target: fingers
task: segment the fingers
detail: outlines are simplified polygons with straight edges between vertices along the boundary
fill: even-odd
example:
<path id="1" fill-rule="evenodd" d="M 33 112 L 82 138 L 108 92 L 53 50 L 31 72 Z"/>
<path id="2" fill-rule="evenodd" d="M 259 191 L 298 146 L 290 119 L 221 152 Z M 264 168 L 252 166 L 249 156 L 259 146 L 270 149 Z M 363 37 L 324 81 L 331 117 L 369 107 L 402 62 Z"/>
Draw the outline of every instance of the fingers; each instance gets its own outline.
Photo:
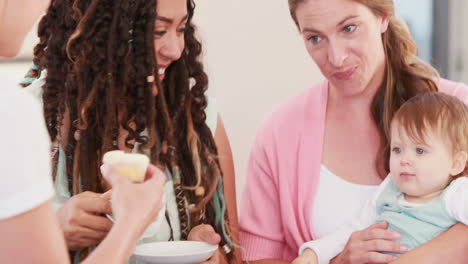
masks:
<path id="1" fill-rule="evenodd" d="M 387 229 L 388 227 L 388 222 L 384 221 L 380 222 L 379 222 L 372 225 L 367 228 L 380 228 Z"/>
<path id="2" fill-rule="evenodd" d="M 111 214 L 112 212 L 111 204 L 109 199 L 106 199 L 102 198 L 100 194 L 95 194 L 92 198 L 91 196 L 85 197 L 81 197 L 81 198 L 78 202 L 77 206 L 81 209 L 85 211 L 90 213 L 94 213 Z"/>
<path id="3" fill-rule="evenodd" d="M 110 183 L 111 186 L 114 186 L 122 182 L 127 181 L 128 183 L 128 181 L 125 177 L 121 177 L 115 173 L 113 172 L 112 167 L 106 164 L 102 164 L 100 168 L 102 174 L 106 181 Z"/>
<path id="4" fill-rule="evenodd" d="M 407 250 L 406 246 L 398 242 L 401 237 L 399 233 L 393 230 L 388 230 L 388 222 L 381 222 L 370 226 L 365 229 L 352 234 L 347 244 L 342 258 L 348 263 L 388 263 L 393 261 L 398 257 L 388 253 L 405 253 Z"/>
<path id="5" fill-rule="evenodd" d="M 65 211 L 65 215 L 64 219 L 78 219 L 84 215 L 83 211 L 88 213 L 95 214 L 97 213 L 108 214 L 112 213 L 110 202 L 111 201 L 107 199 L 101 198 L 101 194 L 94 193 L 90 192 L 84 192 L 74 196 L 66 202 L 66 204 L 58 211 L 61 212 Z"/>
<path id="6" fill-rule="evenodd" d="M 219 234 L 217 234 L 211 225 L 200 225 L 194 232 L 192 236 L 190 236 L 190 240 L 198 241 L 202 241 L 215 245 L 219 244 L 221 240 L 221 238 Z"/>
<path id="7" fill-rule="evenodd" d="M 157 175 L 159 169 L 155 166 L 152 164 L 148 164 L 148 165 L 145 176 L 145 180 L 148 180 L 152 178 L 156 175 Z"/>
<path id="8" fill-rule="evenodd" d="M 73 250 L 81 249 L 89 246 L 96 245 L 106 237 L 107 232 L 98 231 L 90 229 L 85 227 L 79 226 L 74 226 L 63 231 L 64 233 L 68 247 Z"/>
<path id="9" fill-rule="evenodd" d="M 365 241 L 363 244 L 363 249 L 366 251 L 387 252 L 398 253 L 404 253 L 407 251 L 407 247 L 404 245 L 398 242 L 386 240 L 371 240 L 369 241 Z"/>
<path id="10" fill-rule="evenodd" d="M 67 241 L 67 247 L 71 250 L 75 251 L 76 250 L 80 250 L 87 247 L 92 246 L 94 246 L 98 244 L 103 240 L 101 239 L 94 239 L 84 238 L 81 238 L 77 239 L 71 239 Z"/>
<path id="11" fill-rule="evenodd" d="M 361 239 L 365 241 L 372 240 L 380 239 L 389 240 L 397 240 L 401 238 L 401 235 L 397 232 L 393 230 L 381 229 L 370 229 L 368 230 L 364 230 L 362 234 L 361 235 Z"/>
<path id="12" fill-rule="evenodd" d="M 211 257 L 207 260 L 203 262 L 199 263 L 202 264 L 218 264 L 219 262 L 219 251 L 217 250 L 212 257 Z"/>
<path id="13" fill-rule="evenodd" d="M 209 260 L 199 263 L 201 264 L 218 264 L 216 262 L 210 259 Z"/>
<path id="14" fill-rule="evenodd" d="M 93 230 L 97 232 L 101 232 L 108 233 L 111 229 L 113 225 L 112 221 L 105 217 L 101 216 L 89 215 L 90 214 L 83 216 L 81 226 Z"/>
<path id="15" fill-rule="evenodd" d="M 308 261 L 303 259 L 299 257 L 295 259 L 294 258 L 293 262 L 290 263 L 293 264 L 306 264 L 311 263 L 313 262 L 308 262 Z"/>
<path id="16" fill-rule="evenodd" d="M 362 257 L 358 263 L 389 263 L 397 259 L 398 257 L 394 255 L 382 253 L 374 252 L 368 252 L 364 254 L 363 253 Z"/>
<path id="17" fill-rule="evenodd" d="M 314 250 L 308 248 L 306 249 L 305 249 L 299 257 L 295 259 L 295 263 L 300 264 L 304 264 L 308 263 L 311 264 L 317 264 L 318 262 L 318 258 Z"/>
<path id="18" fill-rule="evenodd" d="M 95 230 L 87 227 L 79 226 L 80 227 L 75 227 L 73 231 L 71 232 L 75 232 L 76 235 L 72 236 L 72 239 L 80 240 L 78 239 L 87 240 L 96 240 L 100 241 L 105 238 L 105 237 L 108 233 L 109 232 Z"/>
<path id="19" fill-rule="evenodd" d="M 387 240 L 397 240 L 401 238 L 401 235 L 397 232 L 393 230 L 389 230 L 387 229 L 388 225 L 389 224 L 385 222 L 382 222 L 375 224 L 359 232 L 360 239 L 365 241 L 372 240 L 380 239 Z"/>
<path id="20" fill-rule="evenodd" d="M 158 183 L 162 182 L 163 184 L 166 180 L 166 177 L 164 172 L 162 170 L 151 164 L 149 164 L 146 173 L 145 180 L 149 181 L 152 180 L 157 180 Z"/>
<path id="21" fill-rule="evenodd" d="M 100 195 L 100 198 L 108 200 L 110 200 L 112 195 L 112 189 L 111 189 L 106 192 Z"/>

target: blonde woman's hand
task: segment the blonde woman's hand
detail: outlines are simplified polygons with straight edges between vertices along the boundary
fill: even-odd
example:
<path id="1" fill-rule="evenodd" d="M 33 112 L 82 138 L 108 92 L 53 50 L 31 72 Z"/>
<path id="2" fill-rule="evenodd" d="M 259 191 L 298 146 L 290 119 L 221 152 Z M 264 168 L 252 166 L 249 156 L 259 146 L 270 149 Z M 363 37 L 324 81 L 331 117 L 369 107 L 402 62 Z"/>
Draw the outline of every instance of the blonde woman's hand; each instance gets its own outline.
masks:
<path id="1" fill-rule="evenodd" d="M 112 185 L 112 191 L 108 194 L 111 198 L 112 213 L 116 220 L 115 225 L 121 224 L 131 228 L 135 231 L 135 235 L 140 236 L 150 223 L 154 221 L 157 214 L 163 206 L 162 202 L 164 199 L 164 186 L 166 178 L 164 172 L 159 169 L 155 166 L 150 164 L 147 169 L 145 182 L 141 183 L 132 183 L 125 177 L 116 174 L 109 165 L 101 165 L 101 171 L 104 177 Z"/>
<path id="2" fill-rule="evenodd" d="M 221 238 L 219 234 L 215 232 L 214 228 L 210 225 L 206 224 L 202 224 L 193 228 L 190 232 L 188 236 L 188 240 L 195 241 L 203 241 L 213 245 L 217 245 L 221 242 Z M 220 263 L 219 247 L 218 249 L 211 258 L 199 264 L 216 264 Z"/>
<path id="3" fill-rule="evenodd" d="M 105 217 L 96 215 L 99 214 L 111 214 L 111 207 L 108 199 L 102 198 L 100 194 L 88 191 L 76 195 L 71 198 L 57 211 L 60 227 L 64 234 L 67 246 L 71 250 L 77 250 L 96 245 L 102 241 L 112 227 L 113 223 Z"/>
<path id="4" fill-rule="evenodd" d="M 341 254 L 334 258 L 329 264 L 353 264 L 376 263 L 388 263 L 397 259 L 397 256 L 383 253 L 384 252 L 398 253 L 402 254 L 406 252 L 406 246 L 396 241 L 400 239 L 400 234 L 392 230 L 387 230 L 389 224 L 385 222 L 379 222 L 381 223 L 374 224 L 363 230 L 355 232 L 351 235 L 346 245 Z"/>

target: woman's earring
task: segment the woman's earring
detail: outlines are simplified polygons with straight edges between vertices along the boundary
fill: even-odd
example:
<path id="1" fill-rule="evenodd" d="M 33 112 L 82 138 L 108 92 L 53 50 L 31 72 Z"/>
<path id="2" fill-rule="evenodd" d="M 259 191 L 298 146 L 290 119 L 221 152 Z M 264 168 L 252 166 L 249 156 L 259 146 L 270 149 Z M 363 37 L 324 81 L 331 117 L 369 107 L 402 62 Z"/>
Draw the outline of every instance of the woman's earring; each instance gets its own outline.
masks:
<path id="1" fill-rule="evenodd" d="M 155 79 L 154 75 L 151 75 L 147 76 L 147 81 L 148 83 L 152 83 L 156 80 Z"/>
<path id="2" fill-rule="evenodd" d="M 156 96 L 158 93 L 157 85 L 156 84 L 154 75 L 149 75 L 151 76 L 147 76 L 147 81 L 148 83 L 152 83 L 152 92 L 153 96 Z"/>

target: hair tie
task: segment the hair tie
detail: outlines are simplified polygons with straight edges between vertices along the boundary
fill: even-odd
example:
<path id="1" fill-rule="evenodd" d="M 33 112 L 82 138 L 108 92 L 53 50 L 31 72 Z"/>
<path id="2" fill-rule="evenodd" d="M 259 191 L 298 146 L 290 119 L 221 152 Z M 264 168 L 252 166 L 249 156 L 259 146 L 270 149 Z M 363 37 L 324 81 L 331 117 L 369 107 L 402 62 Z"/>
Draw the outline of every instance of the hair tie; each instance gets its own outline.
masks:
<path id="1" fill-rule="evenodd" d="M 33 63 L 21 82 L 19 83 L 22 87 L 26 87 L 33 83 L 36 80 L 40 78 L 42 70 L 40 67 L 33 62 Z"/>

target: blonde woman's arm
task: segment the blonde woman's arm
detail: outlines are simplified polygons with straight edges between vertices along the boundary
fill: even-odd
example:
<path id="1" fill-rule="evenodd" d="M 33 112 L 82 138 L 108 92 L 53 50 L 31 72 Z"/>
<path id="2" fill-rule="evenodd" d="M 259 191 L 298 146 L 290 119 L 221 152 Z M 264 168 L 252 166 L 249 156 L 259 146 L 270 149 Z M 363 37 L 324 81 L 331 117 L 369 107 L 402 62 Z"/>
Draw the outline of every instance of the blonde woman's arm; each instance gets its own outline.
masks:
<path id="1" fill-rule="evenodd" d="M 436 264 L 442 263 L 459 264 L 466 264 L 468 257 L 468 226 L 461 224 L 457 224 L 444 233 L 429 242 L 418 247 L 404 254 L 395 261 L 391 262 L 393 264 L 411 264 L 415 263 Z"/>

